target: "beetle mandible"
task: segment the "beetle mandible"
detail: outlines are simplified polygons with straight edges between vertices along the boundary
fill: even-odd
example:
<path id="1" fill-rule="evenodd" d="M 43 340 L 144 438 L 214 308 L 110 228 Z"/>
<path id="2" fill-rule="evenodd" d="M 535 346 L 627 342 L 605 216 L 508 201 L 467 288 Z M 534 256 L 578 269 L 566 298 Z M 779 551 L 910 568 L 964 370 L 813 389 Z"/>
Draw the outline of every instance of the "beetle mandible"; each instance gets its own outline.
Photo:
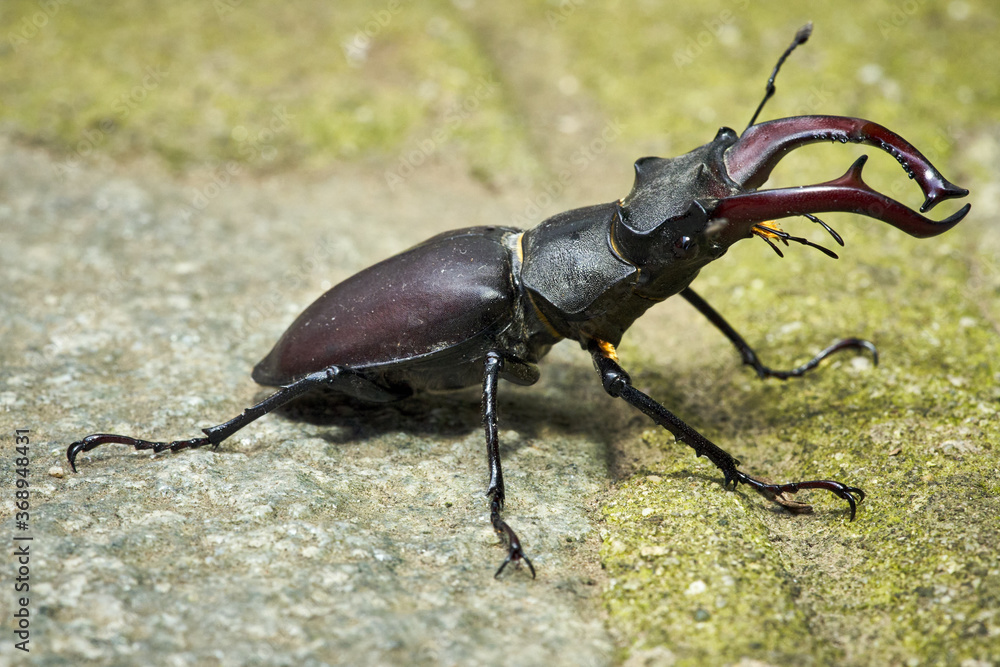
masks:
<path id="1" fill-rule="evenodd" d="M 805 25 L 781 56 L 768 81 L 764 97 L 741 136 L 724 126 L 711 142 L 675 159 L 647 157 L 636 160 L 634 188 L 623 200 L 563 212 L 526 231 L 505 227 L 476 227 L 443 233 L 363 271 L 333 287 L 306 309 L 252 371 L 254 381 L 281 389 L 228 422 L 204 429 L 204 437 L 160 443 L 114 434 L 92 434 L 70 445 L 66 454 L 74 472 L 77 455 L 109 442 L 157 452 L 217 445 L 244 426 L 309 391 L 323 387 L 369 402 L 390 402 L 422 391 L 455 389 L 481 384 L 489 479 L 487 487 L 492 525 L 508 549 L 495 577 L 512 561 L 525 561 L 534 577 L 535 570 L 514 530 L 501 518 L 505 495 L 498 440 L 497 391 L 499 378 L 527 386 L 539 380 L 538 361 L 562 338 L 574 340 L 589 352 L 606 392 L 634 406 L 721 469 L 726 487 L 745 484 L 772 500 L 805 489 L 826 489 L 848 502 L 852 521 L 863 490 L 831 479 L 772 484 L 738 470 L 738 461 L 633 385 L 616 356 L 616 347 L 631 324 L 654 304 L 679 294 L 718 327 L 761 378 L 799 378 L 836 351 L 853 348 L 878 354 L 871 343 L 854 337 L 837 342 L 798 368 L 782 372 L 763 365 L 743 338 L 689 286 L 702 267 L 721 256 L 738 240 L 758 236 L 781 254 L 775 242 L 808 244 L 835 258 L 833 251 L 785 232 L 771 220 L 801 215 L 823 226 L 840 246 L 842 238 L 814 214 L 835 211 L 871 216 L 920 239 L 937 235 L 956 225 L 970 211 L 969 203 L 939 222 L 920 215 L 941 201 L 969 194 L 951 183 L 910 143 L 881 125 L 857 118 L 820 115 L 794 117 L 755 123 L 765 103 L 774 94 L 774 79 L 787 56 L 810 36 L 811 24 Z M 815 185 L 759 190 L 778 161 L 793 148 L 824 140 L 872 145 L 893 155 L 926 196 L 919 213 L 869 187 L 862 179 L 863 155 L 839 178 Z M 408 315 L 421 311 L 425 325 L 414 325 Z"/>

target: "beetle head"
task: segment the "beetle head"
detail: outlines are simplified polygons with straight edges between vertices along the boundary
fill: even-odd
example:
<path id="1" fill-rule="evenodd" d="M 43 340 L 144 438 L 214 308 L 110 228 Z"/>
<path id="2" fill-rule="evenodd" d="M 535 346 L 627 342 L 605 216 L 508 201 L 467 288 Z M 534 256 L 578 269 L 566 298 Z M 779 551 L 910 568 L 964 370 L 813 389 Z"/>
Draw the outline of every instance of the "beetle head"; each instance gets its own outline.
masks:
<path id="1" fill-rule="evenodd" d="M 836 254 L 801 237 L 792 236 L 768 221 L 789 216 L 804 216 L 820 224 L 843 246 L 840 236 L 812 214 L 830 211 L 848 211 L 881 220 L 919 238 L 938 235 L 958 223 L 969 212 L 969 204 L 939 222 L 919 215 L 946 199 L 968 195 L 968 191 L 952 184 L 910 143 L 881 125 L 862 119 L 832 116 L 802 116 L 754 124 L 767 101 L 775 92 L 774 80 L 787 57 L 811 36 L 811 22 L 799 29 L 793 40 L 778 60 L 767 83 L 765 94 L 742 136 L 722 127 L 712 142 L 674 159 L 643 158 L 635 163 L 636 179 L 631 193 L 620 202 L 612 225 L 611 240 L 623 257 L 640 268 L 640 294 L 662 299 L 686 287 L 701 267 L 720 256 L 736 241 L 758 235 L 782 255 L 771 239 L 814 246 L 836 259 Z M 922 189 L 925 199 L 919 213 L 870 188 L 860 177 L 867 155 L 856 161 L 843 177 L 815 185 L 758 191 L 782 157 L 795 148 L 822 140 L 869 144 L 890 153 Z"/>
<path id="2" fill-rule="evenodd" d="M 636 179 L 631 193 L 620 202 L 612 228 L 612 242 L 624 258 L 640 267 L 641 293 L 662 299 L 687 285 L 701 267 L 722 255 L 736 241 L 756 235 L 766 239 L 781 254 L 771 239 L 814 246 L 835 258 L 836 254 L 805 239 L 788 234 L 768 221 L 791 216 L 803 216 L 821 223 L 842 246 L 840 237 L 812 214 L 835 211 L 851 212 L 881 220 L 917 238 L 939 235 L 959 222 L 971 208 L 968 204 L 944 220 L 934 221 L 869 187 L 860 176 L 867 156 L 860 157 L 842 177 L 821 184 L 757 191 L 783 156 L 797 147 L 824 140 L 868 144 L 890 153 L 919 185 L 926 198 L 919 211 L 924 212 L 946 199 L 968 195 L 968 191 L 952 184 L 910 143 L 881 125 L 862 119 L 832 116 L 800 116 L 751 125 L 739 138 L 733 130 L 722 127 L 712 142 L 674 159 L 642 158 L 635 163 Z"/>
<path id="3" fill-rule="evenodd" d="M 683 264 L 687 270 L 697 268 L 725 253 L 729 245 L 714 226 L 709 212 L 713 202 L 741 192 L 739 185 L 729 178 L 723 161 L 724 152 L 737 141 L 737 135 L 730 128 L 721 128 L 712 142 L 676 158 L 644 157 L 635 162 L 635 180 L 631 193 L 620 201 L 612 233 L 615 246 L 623 256 L 640 267 L 666 267 L 673 264 Z"/>

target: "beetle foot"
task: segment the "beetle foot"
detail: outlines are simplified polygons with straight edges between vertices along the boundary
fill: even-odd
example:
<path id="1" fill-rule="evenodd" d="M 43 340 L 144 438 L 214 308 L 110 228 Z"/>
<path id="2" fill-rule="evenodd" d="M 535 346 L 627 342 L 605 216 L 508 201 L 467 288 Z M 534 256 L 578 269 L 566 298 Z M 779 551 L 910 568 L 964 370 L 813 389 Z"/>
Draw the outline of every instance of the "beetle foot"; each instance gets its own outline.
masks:
<path id="1" fill-rule="evenodd" d="M 176 452 L 182 449 L 202 447 L 214 443 L 207 437 L 197 438 L 167 442 L 160 442 L 148 441 L 130 437 L 112 434 L 93 434 L 71 444 L 67 450 L 67 458 L 72 470 L 76 472 L 75 460 L 79 453 L 89 451 L 103 444 L 121 444 L 133 446 L 137 450 L 152 449 L 155 454 L 168 450 Z"/>
<path id="2" fill-rule="evenodd" d="M 518 537 L 508 524 L 501 519 L 500 514 L 500 506 L 495 498 L 491 503 L 491 521 L 495 531 L 502 539 L 506 539 L 508 547 L 508 555 L 495 573 L 494 577 L 498 578 L 505 568 L 510 562 L 523 560 L 527 564 L 534 580 L 536 574 L 533 565 L 529 558 L 525 555 Z"/>
<path id="3" fill-rule="evenodd" d="M 857 504 L 862 503 L 866 496 L 865 492 L 861 488 L 849 486 L 833 480 L 818 480 L 778 484 L 773 484 L 765 480 L 753 478 L 740 471 L 733 471 L 733 475 L 727 475 L 727 486 L 731 478 L 735 486 L 741 483 L 746 484 L 766 498 L 783 506 L 795 513 L 809 513 L 812 508 L 807 504 L 792 500 L 790 496 L 803 489 L 821 489 L 826 490 L 847 501 L 850 507 L 850 521 L 855 520 Z"/>
<path id="4" fill-rule="evenodd" d="M 795 377 L 800 377 L 814 369 L 824 360 L 833 354 L 842 350 L 851 349 L 862 351 L 867 351 L 871 354 L 873 365 L 877 366 L 879 361 L 878 351 L 874 344 L 866 340 L 852 337 L 838 341 L 820 352 L 808 362 L 794 369 L 787 371 L 775 370 L 761 364 L 752 349 L 748 348 L 743 352 L 743 363 L 752 366 L 761 379 L 772 377 L 783 380 Z"/>
<path id="5" fill-rule="evenodd" d="M 809 504 L 795 499 L 792 493 L 785 491 L 778 493 L 767 489 L 757 491 L 769 500 L 783 507 L 793 514 L 808 514 L 813 512 L 813 507 Z M 757 480 L 767 484 L 774 486 L 770 479 L 762 477 Z"/>

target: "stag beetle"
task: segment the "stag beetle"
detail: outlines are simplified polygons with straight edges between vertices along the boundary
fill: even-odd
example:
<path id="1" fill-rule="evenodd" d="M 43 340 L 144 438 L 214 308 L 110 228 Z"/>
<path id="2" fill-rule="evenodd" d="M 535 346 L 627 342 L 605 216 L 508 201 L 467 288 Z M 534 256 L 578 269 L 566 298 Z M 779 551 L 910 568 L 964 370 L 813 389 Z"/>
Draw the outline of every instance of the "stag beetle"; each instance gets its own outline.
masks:
<path id="1" fill-rule="evenodd" d="M 539 379 L 538 361 L 562 338 L 574 340 L 590 353 L 606 392 L 634 406 L 721 469 L 726 487 L 745 484 L 774 501 L 803 489 L 826 489 L 848 502 L 852 521 L 863 490 L 831 479 L 772 484 L 738 470 L 738 461 L 633 385 L 617 358 L 616 347 L 631 324 L 652 306 L 678 293 L 717 326 L 761 378 L 800 377 L 834 352 L 850 348 L 878 353 L 870 342 L 851 337 L 834 344 L 798 368 L 783 372 L 765 367 L 744 339 L 690 287 L 702 267 L 722 256 L 737 241 L 758 235 L 781 255 L 775 242 L 811 245 L 836 258 L 831 250 L 785 232 L 772 220 L 801 215 L 821 225 L 842 246 L 842 237 L 813 214 L 831 211 L 850 212 L 881 220 L 919 239 L 941 234 L 961 221 L 971 208 L 968 204 L 942 221 L 934 221 L 869 187 L 862 179 L 863 156 L 840 178 L 815 185 L 759 190 L 784 154 L 806 144 L 828 140 L 868 144 L 890 153 L 919 185 L 925 197 L 921 214 L 945 199 L 967 196 L 968 191 L 952 184 L 910 143 L 881 125 L 857 118 L 819 115 L 755 122 L 774 89 L 774 79 L 786 57 L 810 36 L 811 24 L 801 29 L 779 59 L 767 83 L 765 96 L 741 136 L 724 126 L 711 142 L 675 159 L 644 157 L 635 162 L 635 185 L 623 200 L 563 212 L 526 231 L 505 227 L 474 227 L 443 233 L 363 271 L 333 287 L 306 309 L 252 371 L 254 381 L 281 389 L 228 422 L 202 430 L 206 437 L 158 443 L 114 434 L 92 434 L 70 445 L 66 455 L 74 472 L 77 455 L 109 442 L 162 452 L 219 444 L 249 423 L 311 390 L 324 387 L 367 402 L 391 402 L 422 391 L 455 389 L 482 384 L 482 408 L 489 473 L 487 491 L 493 528 L 506 544 L 508 554 L 494 576 L 499 576 L 509 562 L 523 560 L 536 575 L 515 531 L 501 518 L 505 495 L 498 440 L 497 389 L 499 379 L 530 386 Z"/>

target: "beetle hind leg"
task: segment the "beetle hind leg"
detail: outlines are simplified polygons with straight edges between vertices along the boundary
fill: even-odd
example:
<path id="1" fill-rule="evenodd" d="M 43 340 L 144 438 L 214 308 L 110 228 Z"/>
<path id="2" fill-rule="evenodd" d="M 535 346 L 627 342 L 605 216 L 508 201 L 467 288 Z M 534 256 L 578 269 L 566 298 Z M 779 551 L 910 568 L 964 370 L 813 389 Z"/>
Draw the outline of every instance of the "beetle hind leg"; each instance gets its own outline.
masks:
<path id="1" fill-rule="evenodd" d="M 259 403 L 245 410 L 235 418 L 218 425 L 203 429 L 204 437 L 166 442 L 151 441 L 115 434 L 93 434 L 71 444 L 67 450 L 67 458 L 72 470 L 76 472 L 75 462 L 78 455 L 104 444 L 120 444 L 132 446 L 137 450 L 151 449 L 155 454 L 168 450 L 174 452 L 211 445 L 215 447 L 234 433 L 261 417 L 313 389 L 326 386 L 367 400 L 378 401 L 395 400 L 398 396 L 381 387 L 354 369 L 333 366 L 308 375 L 280 389 Z"/>
<path id="2" fill-rule="evenodd" d="M 816 367 L 825 359 L 835 353 L 845 349 L 866 350 L 871 354 L 874 366 L 878 364 L 878 350 L 872 342 L 858 338 L 846 338 L 835 343 L 820 352 L 809 361 L 796 368 L 789 370 L 775 370 L 763 365 L 755 352 L 743 338 L 722 316 L 694 291 L 689 286 L 679 293 L 683 297 L 723 333 L 739 351 L 744 364 L 751 365 L 761 379 L 772 377 L 784 380 L 794 377 L 800 377 Z"/>
<path id="3" fill-rule="evenodd" d="M 489 352 L 486 356 L 483 389 L 483 419 L 486 437 L 488 465 L 490 474 L 486 495 L 490 498 L 491 523 L 498 536 L 508 544 L 508 555 L 495 573 L 496 579 L 510 562 L 524 560 L 535 579 L 535 570 L 531 561 L 525 554 L 517 534 L 501 517 L 505 496 L 505 491 L 500 459 L 497 408 L 497 387 L 501 371 L 504 367 L 504 360 L 497 352 Z M 519 363 L 513 362 L 515 366 Z"/>
<path id="4" fill-rule="evenodd" d="M 182 449 L 196 448 L 212 444 L 208 437 L 197 438 L 169 442 L 149 441 L 131 437 L 114 434 L 93 434 L 85 437 L 81 440 L 72 443 L 67 450 L 67 458 L 72 470 L 76 472 L 76 459 L 79 454 L 93 449 L 103 444 L 120 444 L 132 446 L 137 450 L 152 449 L 154 453 L 159 453 L 168 449 L 172 451 L 178 451 Z"/>
<path id="5" fill-rule="evenodd" d="M 810 506 L 799 503 L 791 503 L 782 495 L 795 493 L 803 489 L 821 489 L 826 490 L 847 501 L 850 507 L 850 519 L 854 520 L 857 506 L 866 496 L 862 489 L 831 480 L 820 480 L 775 484 L 751 477 L 737 468 L 739 461 L 688 425 L 648 395 L 633 387 L 630 377 L 618 362 L 614 347 L 607 343 L 592 341 L 589 348 L 596 368 L 601 376 L 603 385 L 608 394 L 622 399 L 648 416 L 675 436 L 675 438 L 693 448 L 697 456 L 706 456 L 723 472 L 725 486 L 732 484 L 734 489 L 741 483 L 746 484 L 768 499 L 788 507 L 794 512 L 810 512 Z"/>

